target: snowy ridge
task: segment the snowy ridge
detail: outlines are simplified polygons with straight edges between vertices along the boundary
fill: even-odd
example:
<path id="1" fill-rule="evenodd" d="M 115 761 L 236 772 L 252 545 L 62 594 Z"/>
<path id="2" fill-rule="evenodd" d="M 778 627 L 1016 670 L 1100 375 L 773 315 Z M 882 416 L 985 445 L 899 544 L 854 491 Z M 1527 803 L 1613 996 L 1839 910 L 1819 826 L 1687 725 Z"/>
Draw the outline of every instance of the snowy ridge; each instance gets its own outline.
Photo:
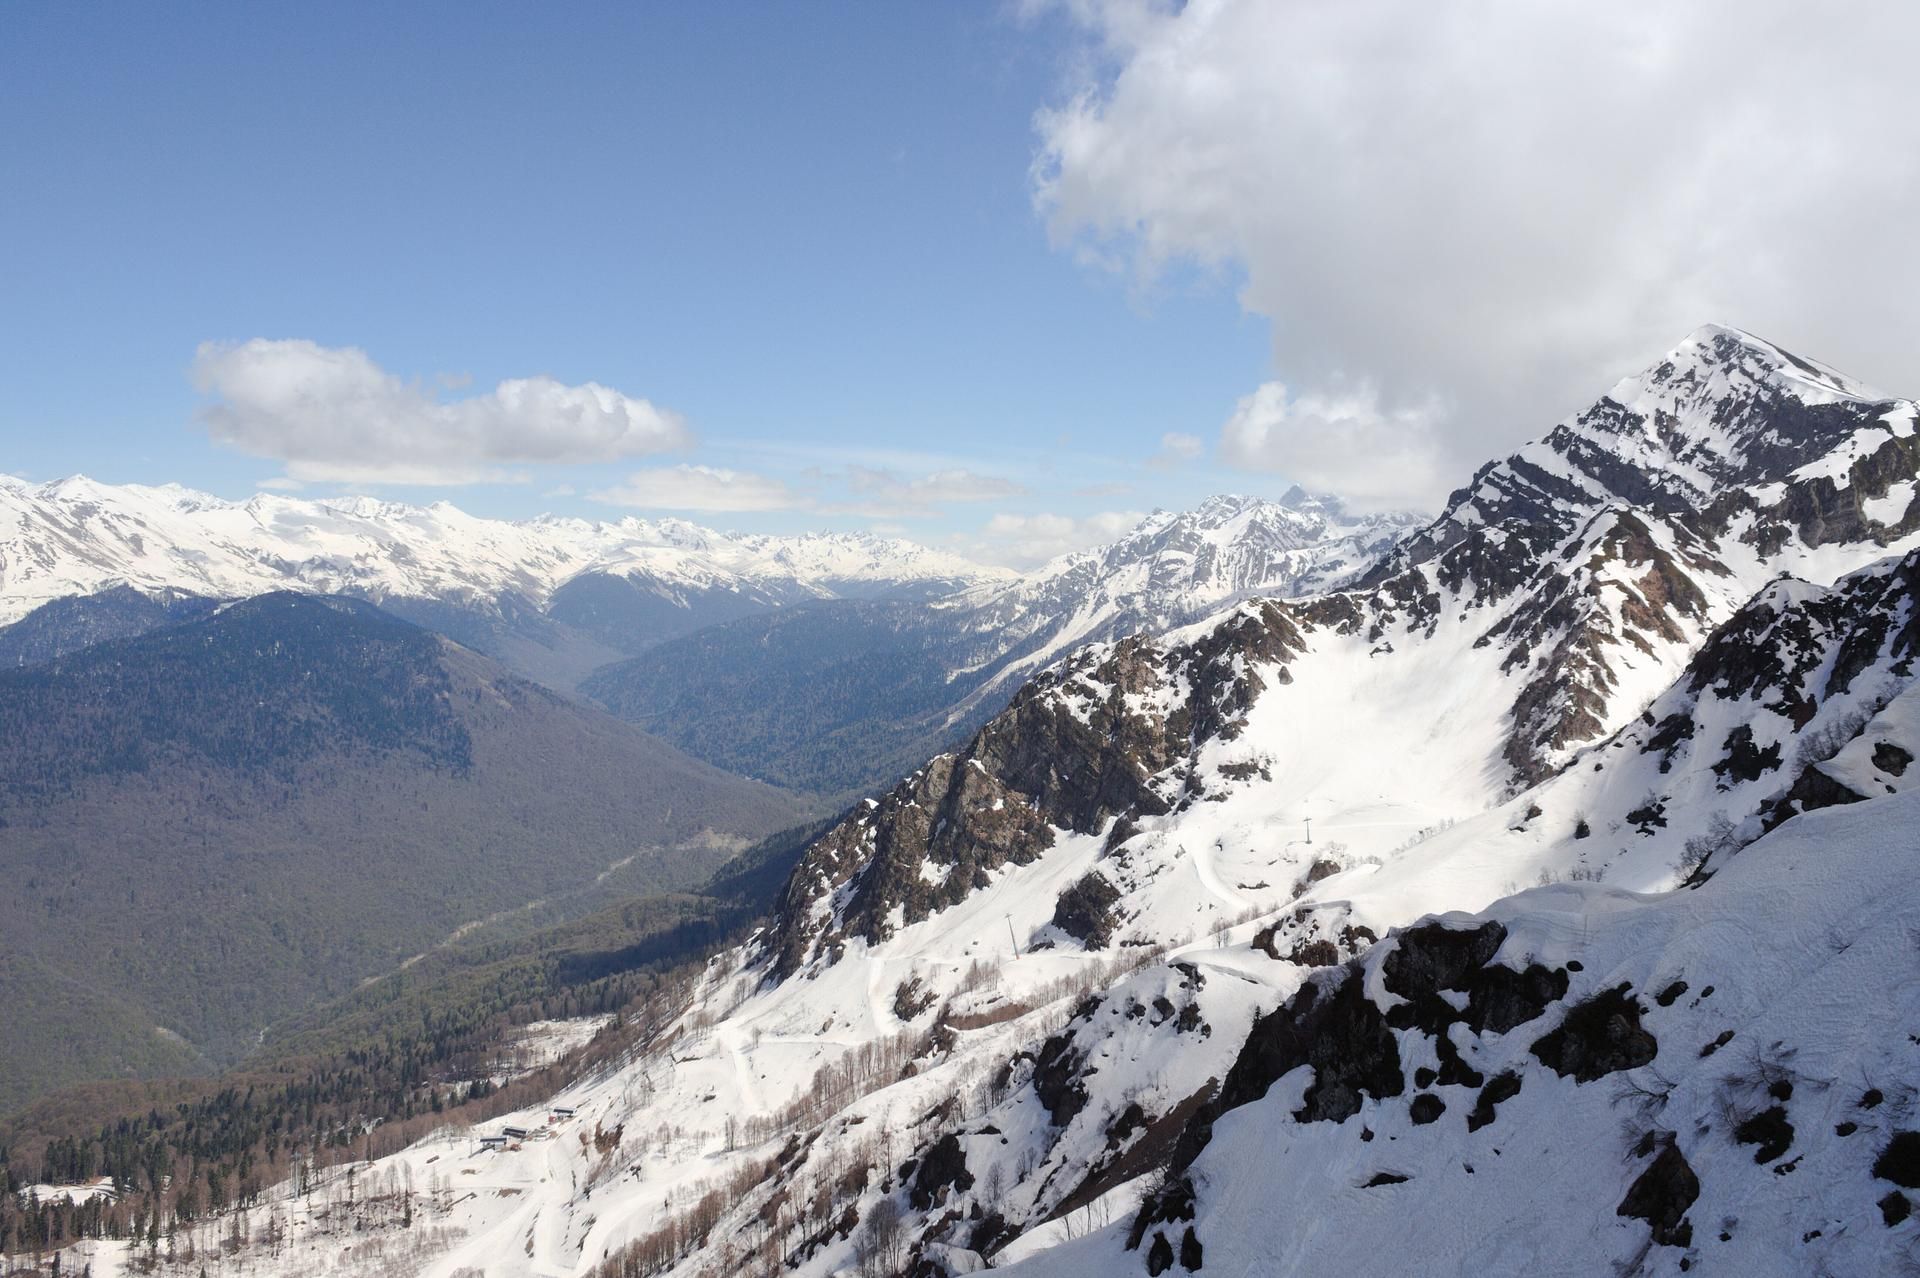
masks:
<path id="1" fill-rule="evenodd" d="M 10 621 L 53 599 L 124 585 L 151 592 L 170 589 L 222 599 L 282 589 L 483 603 L 511 594 L 541 606 L 566 582 L 595 573 L 635 578 L 669 599 L 711 589 L 771 598 L 829 597 L 847 588 L 928 582 L 950 587 L 1005 577 L 1006 573 L 913 543 L 859 534 L 812 534 L 788 538 L 723 534 L 678 520 L 598 522 L 544 517 L 519 523 L 473 517 L 446 502 L 419 508 L 362 497 L 306 501 L 268 494 L 233 503 L 177 486 L 103 485 L 78 476 L 37 487 L 9 477 L 0 487 L 0 622 Z"/>
<path id="2" fill-rule="evenodd" d="M 978 586 L 949 602 L 970 631 L 995 636 L 999 649 L 1017 654 L 967 704 L 974 704 L 998 688 L 1041 670 L 1077 646 L 1131 634 L 1165 631 L 1215 613 L 1239 600 L 1256 596 L 1297 597 L 1340 587 L 1356 579 L 1426 520 L 1405 512 L 1360 516 L 1348 514 L 1335 497 L 1309 494 L 1296 486 L 1278 501 L 1227 495 L 1212 497 L 1191 512 L 1155 511 L 1123 538 L 1107 546 L 1061 556 L 1016 581 Z"/>

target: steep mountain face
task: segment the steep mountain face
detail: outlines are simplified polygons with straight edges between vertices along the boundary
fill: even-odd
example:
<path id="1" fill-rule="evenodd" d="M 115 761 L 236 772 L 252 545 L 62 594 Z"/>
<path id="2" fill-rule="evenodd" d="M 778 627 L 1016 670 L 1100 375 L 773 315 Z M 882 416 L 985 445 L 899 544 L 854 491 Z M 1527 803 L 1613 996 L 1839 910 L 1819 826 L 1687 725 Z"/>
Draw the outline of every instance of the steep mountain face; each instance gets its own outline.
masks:
<path id="1" fill-rule="evenodd" d="M 1573 746 L 1603 737 L 1635 712 L 1709 630 L 1774 575 L 1826 580 L 1909 542 L 1920 523 L 1914 483 L 1920 469 L 1915 402 L 1881 397 L 1832 371 L 1738 331 L 1710 326 L 1697 331 L 1652 369 L 1618 384 L 1596 404 L 1503 461 L 1489 464 L 1451 498 L 1446 512 L 1369 572 L 1362 583 L 1429 615 L 1453 606 L 1495 612 L 1483 635 L 1503 650 L 1503 671 L 1523 678 L 1505 754 L 1520 778 L 1537 781 Z"/>
<path id="2" fill-rule="evenodd" d="M 1386 552 L 1418 522 L 1409 515 L 1348 516 L 1332 498 L 1308 496 L 1296 489 L 1280 502 L 1217 496 L 1190 513 L 1155 513 L 1113 545 L 1062 557 L 1019 579 L 984 584 L 927 604 L 896 601 L 836 605 L 758 616 L 707 630 L 592 676 L 582 689 L 611 709 L 710 762 L 797 788 L 832 792 L 855 791 L 891 781 L 936 750 L 957 742 L 1001 707 L 1021 681 L 1082 644 L 1182 625 L 1256 594 L 1291 595 L 1352 579 Z"/>
<path id="3" fill-rule="evenodd" d="M 0 870 L 11 887 L 0 902 L 0 946 L 9 972 L 39 972 L 10 984 L 18 1025 L 43 1024 L 41 1013 L 77 997 L 112 1005 L 118 1040 L 87 1047 L 59 1034 L 10 1033 L 0 1045 L 0 1104 L 12 1104 L 55 1083 L 149 1065 L 154 1040 L 216 1064 L 236 1059 L 265 1027 L 480 922 L 516 909 L 516 928 L 579 914 L 622 891 L 676 889 L 701 880 L 734 849 L 788 820 L 796 806 L 782 794 L 714 771 L 608 717 L 574 705 L 441 638 L 356 601 L 277 593 L 233 604 L 206 618 L 91 647 L 27 670 L 0 672 Z"/>
<path id="4" fill-rule="evenodd" d="M 679 520 L 598 522 L 548 518 L 514 522 L 475 518 L 444 502 L 420 509 L 366 498 L 306 501 L 264 494 L 238 504 L 177 487 L 108 486 L 79 477 L 37 486 L 0 476 L 0 624 L 18 619 L 45 602 L 121 587 L 229 600 L 282 589 L 351 595 L 422 612 L 422 619 L 458 631 L 463 642 L 518 659 L 543 677 L 574 675 L 657 641 L 749 612 L 803 599 L 947 591 L 1001 574 L 915 544 L 858 534 L 815 534 L 790 538 L 720 534 Z"/>
<path id="5" fill-rule="evenodd" d="M 554 1126 L 562 1138 L 479 1156 L 450 1136 L 418 1145 L 363 1172 L 421 1184 L 458 1162 L 458 1185 L 387 1241 L 311 1212 L 274 1261 L 291 1273 L 351 1249 L 364 1273 L 401 1258 L 423 1274 L 954 1275 L 1004 1267 L 1042 1274 L 1395 1270 L 1694 1272 L 1710 1259 L 1765 1272 L 1886 1272 L 1910 1252 L 1920 1168 L 1911 935 L 1917 927 L 1914 657 L 1920 536 L 1910 524 L 1914 411 L 1743 335 L 1707 330 L 1461 491 L 1445 513 L 1345 590 L 1239 603 L 1182 629 L 1091 644 L 1029 682 L 964 744 L 842 816 L 800 859 L 765 930 L 710 961 L 682 1001 L 635 1027 L 617 1061 L 508 1123 Z"/>

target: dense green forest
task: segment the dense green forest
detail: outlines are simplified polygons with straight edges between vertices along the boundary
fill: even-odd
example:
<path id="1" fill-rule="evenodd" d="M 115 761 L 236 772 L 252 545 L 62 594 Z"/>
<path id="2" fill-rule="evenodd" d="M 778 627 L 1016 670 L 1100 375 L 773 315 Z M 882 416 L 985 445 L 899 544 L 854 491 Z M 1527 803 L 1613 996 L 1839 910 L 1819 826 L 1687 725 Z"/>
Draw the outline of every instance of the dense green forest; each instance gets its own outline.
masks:
<path id="1" fill-rule="evenodd" d="M 696 892 L 634 900 L 528 938 L 448 948 L 300 1018 L 241 1067 L 217 1078 L 90 1084 L 49 1097 L 0 1126 L 0 1254 L 30 1253 L 82 1237 L 136 1238 L 157 1252 L 179 1227 L 232 1204 L 250 1204 L 271 1184 L 334 1163 L 383 1155 L 443 1126 L 476 1123 L 538 1101 L 580 1071 L 619 1055 L 679 1014 L 707 954 L 744 933 L 765 911 L 803 849 L 825 826 L 821 823 L 782 831 L 735 858 Z M 612 1017 L 595 1039 L 553 1064 L 517 1073 L 510 1065 L 513 1032 L 530 1022 L 592 1015 Z M 111 1177 L 113 1200 L 40 1202 L 19 1192 L 35 1184 L 69 1184 Z"/>
<path id="2" fill-rule="evenodd" d="M 945 717 L 956 699 L 994 667 L 953 678 L 950 671 L 967 663 L 961 639 L 933 621 L 927 605 L 901 601 L 834 601 L 800 605 L 721 624 L 661 644 L 641 656 L 608 666 L 584 681 L 580 689 L 626 719 L 716 766 L 787 788 L 843 798 L 889 784 L 978 727 L 990 710 L 950 725 Z"/>
<path id="3" fill-rule="evenodd" d="M 283 594 L 250 599 L 211 614 L 0 675 L 0 927 L 0 985 L 12 1022 L 0 1042 L 0 1115 L 66 1083 L 220 1069 L 242 1060 L 265 1030 L 463 936 L 509 940 L 584 915 L 626 896 L 691 892 L 740 849 L 806 814 L 791 795 L 717 771 L 605 714 L 515 677 L 486 658 L 363 603 Z"/>

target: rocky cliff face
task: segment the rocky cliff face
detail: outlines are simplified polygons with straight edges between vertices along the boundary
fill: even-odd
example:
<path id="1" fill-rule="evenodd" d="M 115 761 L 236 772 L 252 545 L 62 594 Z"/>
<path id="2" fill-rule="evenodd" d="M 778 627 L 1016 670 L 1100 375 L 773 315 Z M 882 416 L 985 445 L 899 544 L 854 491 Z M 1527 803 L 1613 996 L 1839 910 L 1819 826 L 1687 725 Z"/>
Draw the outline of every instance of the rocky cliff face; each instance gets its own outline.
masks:
<path id="1" fill-rule="evenodd" d="M 1268 678 L 1287 679 L 1284 662 L 1303 647 L 1301 621 L 1326 609 L 1269 603 L 1245 610 L 1188 642 L 1168 646 L 1144 637 L 1095 648 L 1026 688 L 959 753 L 940 756 L 877 801 L 866 801 L 811 849 L 791 878 L 768 942 L 776 979 L 790 975 L 816 956 L 833 962 L 849 937 L 880 944 L 900 925 L 915 923 L 979 890 L 1002 865 L 1028 865 L 1053 846 L 1057 833 L 1096 834 L 1119 822 L 1164 815 L 1189 798 L 1199 746 L 1232 736 Z"/>
<path id="2" fill-rule="evenodd" d="M 1505 669 L 1524 674 L 1504 755 L 1519 780 L 1537 782 L 1562 761 L 1568 748 L 1606 736 L 1636 710 L 1619 668 L 1623 658 L 1680 659 L 1764 581 L 1779 573 L 1807 573 L 1820 549 L 1843 569 L 1870 562 L 1920 529 L 1920 446 L 1914 401 L 1879 397 L 1841 375 L 1734 329 L 1701 328 L 1649 371 L 1619 383 L 1596 404 L 1502 461 L 1489 463 L 1451 497 L 1445 513 L 1369 571 L 1362 583 L 1404 598 L 1434 590 L 1454 604 L 1496 612 L 1483 637 L 1506 648 Z"/>

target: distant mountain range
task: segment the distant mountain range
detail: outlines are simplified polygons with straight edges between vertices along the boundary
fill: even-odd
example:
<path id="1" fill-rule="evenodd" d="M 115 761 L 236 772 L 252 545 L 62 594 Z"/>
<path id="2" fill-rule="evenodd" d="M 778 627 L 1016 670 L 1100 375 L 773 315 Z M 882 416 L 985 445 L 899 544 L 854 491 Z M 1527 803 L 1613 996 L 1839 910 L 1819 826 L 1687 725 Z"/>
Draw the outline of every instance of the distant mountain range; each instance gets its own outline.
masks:
<path id="1" fill-rule="evenodd" d="M 892 781 L 933 752 L 961 739 L 1003 706 L 1022 681 L 1083 644 L 1185 624 L 1251 596 L 1307 593 L 1354 580 L 1422 522 L 1411 514 L 1348 516 L 1336 500 L 1295 490 L 1278 502 L 1249 497 L 1215 496 L 1191 512 L 1156 512 L 1114 544 L 1065 555 L 1024 576 L 981 583 L 934 599 L 841 602 L 766 612 L 700 630 L 598 671 L 580 686 L 602 704 L 711 763 L 797 789 L 845 794 Z"/>
<path id="2" fill-rule="evenodd" d="M 363 498 L 305 501 L 266 493 L 235 503 L 176 486 L 103 485 L 79 476 L 38 486 L 0 475 L 0 624 L 21 619 L 43 604 L 125 587 L 146 594 L 226 600 L 282 589 L 365 598 L 501 658 L 533 678 L 563 686 L 588 668 L 704 625 L 803 600 L 937 595 L 1009 574 L 915 544 L 858 533 L 778 537 L 723 534 L 675 519 L 601 522 L 546 517 L 518 522 L 473 517 L 444 502 L 421 508 Z"/>
<path id="3" fill-rule="evenodd" d="M 235 504 L 176 487 L 107 486 L 76 478 L 36 487 L 0 478 L 0 622 L 0 667 L 24 665 L 196 613 L 217 601 L 288 589 L 365 598 L 561 690 L 576 688 L 711 763 L 802 790 L 841 795 L 890 781 L 997 710 L 1020 680 L 1084 642 L 1185 623 L 1244 597 L 1323 590 L 1356 577 L 1422 521 L 1408 514 L 1349 516 L 1335 499 L 1293 491 L 1279 501 L 1219 496 L 1190 512 L 1156 512 L 1115 544 L 1066 555 L 1024 575 L 986 567 L 911 543 L 851 533 L 781 537 L 728 535 L 681 521 L 484 520 L 442 503 L 425 509 L 363 499 L 300 501 L 268 494 Z"/>

